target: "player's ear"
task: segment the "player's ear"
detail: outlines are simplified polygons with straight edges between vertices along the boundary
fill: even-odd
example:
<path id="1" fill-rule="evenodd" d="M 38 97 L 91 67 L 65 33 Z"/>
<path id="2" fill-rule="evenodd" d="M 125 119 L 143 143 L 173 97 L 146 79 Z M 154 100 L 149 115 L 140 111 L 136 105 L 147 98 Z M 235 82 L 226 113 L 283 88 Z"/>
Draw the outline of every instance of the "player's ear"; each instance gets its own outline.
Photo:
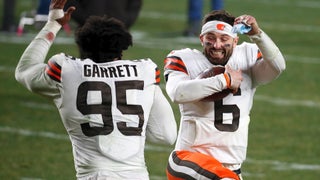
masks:
<path id="1" fill-rule="evenodd" d="M 203 35 L 199 36 L 199 37 L 201 44 L 202 47 L 204 44 L 203 42 L 204 36 L 205 35 Z"/>
<path id="2" fill-rule="evenodd" d="M 233 41 L 233 47 L 234 47 L 238 44 L 239 38 L 240 37 L 236 36 Z"/>

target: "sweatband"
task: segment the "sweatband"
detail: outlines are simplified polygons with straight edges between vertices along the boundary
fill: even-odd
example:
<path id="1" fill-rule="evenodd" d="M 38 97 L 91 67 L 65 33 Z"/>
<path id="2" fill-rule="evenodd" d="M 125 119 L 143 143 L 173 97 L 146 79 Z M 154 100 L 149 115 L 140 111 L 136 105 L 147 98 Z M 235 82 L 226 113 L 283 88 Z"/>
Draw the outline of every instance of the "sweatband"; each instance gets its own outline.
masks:
<path id="1" fill-rule="evenodd" d="M 64 13 L 63 9 L 53 9 L 49 11 L 48 21 L 49 20 L 50 21 L 56 21 L 56 20 L 64 17 Z"/>
<path id="2" fill-rule="evenodd" d="M 220 21 L 210 21 L 206 23 L 202 26 L 201 34 L 199 35 L 201 36 L 207 33 L 212 31 L 215 32 L 219 33 L 226 34 L 233 38 L 237 37 L 237 34 L 232 32 L 232 28 L 233 28 L 230 24 Z"/>
<path id="3" fill-rule="evenodd" d="M 42 29 L 38 34 L 35 39 L 42 38 L 48 42 L 48 43 L 52 43 L 55 38 L 56 34 L 57 34 L 61 27 L 61 26 L 56 20 L 64 17 L 64 13 L 63 9 L 53 9 L 49 11 L 48 20 L 44 27 Z"/>

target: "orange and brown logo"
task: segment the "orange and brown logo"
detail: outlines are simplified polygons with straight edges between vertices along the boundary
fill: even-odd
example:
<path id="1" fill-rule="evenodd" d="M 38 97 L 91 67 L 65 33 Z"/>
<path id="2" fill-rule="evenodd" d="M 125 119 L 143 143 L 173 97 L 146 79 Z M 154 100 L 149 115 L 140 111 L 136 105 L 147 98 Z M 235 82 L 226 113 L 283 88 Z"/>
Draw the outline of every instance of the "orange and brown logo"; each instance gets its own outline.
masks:
<path id="1" fill-rule="evenodd" d="M 225 25 L 223 24 L 217 24 L 216 27 L 218 30 L 222 30 L 223 31 L 225 27 Z"/>

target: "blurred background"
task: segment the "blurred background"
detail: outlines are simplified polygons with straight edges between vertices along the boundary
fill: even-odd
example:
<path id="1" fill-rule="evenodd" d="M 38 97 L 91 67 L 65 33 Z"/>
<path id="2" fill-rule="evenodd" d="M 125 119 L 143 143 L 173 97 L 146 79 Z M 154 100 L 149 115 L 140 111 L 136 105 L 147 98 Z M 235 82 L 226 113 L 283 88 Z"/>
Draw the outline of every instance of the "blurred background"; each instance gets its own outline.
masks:
<path id="1" fill-rule="evenodd" d="M 245 180 L 288 179 L 292 180 L 311 179 L 318 179 L 320 175 L 320 144 L 318 138 L 320 134 L 320 97 L 319 93 L 320 85 L 320 52 L 319 48 L 320 36 L 320 1 L 316 0 L 301 1 L 297 0 L 224 0 L 223 8 L 236 16 L 247 14 L 253 15 L 257 20 L 260 26 L 275 42 L 284 54 L 287 61 L 287 70 L 276 80 L 269 84 L 258 88 L 251 113 L 251 123 L 249 133 L 249 143 L 247 159 L 244 163 L 242 169 Z M 0 0 L 0 23 L 1 27 L 0 38 L 0 138 L 0 179 L 34 180 L 55 179 L 75 179 L 75 173 L 70 143 L 57 111 L 52 102 L 42 97 L 29 92 L 14 80 L 14 69 L 22 53 L 41 27 L 41 23 L 35 23 L 34 19 L 39 2 L 35 0 Z M 190 24 L 188 20 L 188 0 L 143 0 L 137 18 L 129 28 L 133 35 L 134 44 L 124 55 L 124 59 L 136 59 L 149 57 L 157 63 L 162 70 L 164 58 L 172 49 L 191 48 L 201 49 L 198 37 L 184 33 Z M 147 143 L 146 158 L 151 180 L 165 179 L 165 170 L 168 156 L 173 147 Z M 79 23 L 73 20 L 69 25 L 60 31 L 57 38 L 50 51 L 48 56 L 63 52 L 78 57 L 78 51 L 73 39 L 73 33 Z M 211 1 L 203 0 L 203 13 L 209 12 L 211 8 Z M 172 104 L 178 124 L 179 122 L 179 112 L 176 104 Z M 26 23 L 21 31 L 21 20 L 24 16 Z M 240 41 L 250 41 L 246 36 L 240 36 Z M 161 86 L 164 91 L 164 81 L 163 76 Z"/>

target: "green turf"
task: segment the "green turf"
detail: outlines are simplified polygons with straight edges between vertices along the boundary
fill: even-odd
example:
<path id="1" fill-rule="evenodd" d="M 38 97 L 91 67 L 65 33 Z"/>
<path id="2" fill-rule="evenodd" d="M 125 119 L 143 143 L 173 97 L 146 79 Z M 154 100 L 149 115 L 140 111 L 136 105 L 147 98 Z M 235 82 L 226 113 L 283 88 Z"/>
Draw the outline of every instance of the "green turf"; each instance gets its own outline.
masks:
<path id="1" fill-rule="evenodd" d="M 225 0 L 225 8 L 235 15 L 248 14 L 254 15 L 258 21 L 261 28 L 271 36 L 281 49 L 287 60 L 287 70 L 275 81 L 267 85 L 258 88 L 251 114 L 248 154 L 242 169 L 245 180 L 267 180 L 272 179 L 279 180 L 288 179 L 292 180 L 311 179 L 319 179 L 320 173 L 320 147 L 318 137 L 320 133 L 319 113 L 320 107 L 320 77 L 318 73 L 320 69 L 320 53 L 319 49 L 320 33 L 320 21 L 319 16 L 320 2 L 316 0 L 305 1 L 291 0 Z M 1 52 L 0 61 L 0 96 L 1 100 L 0 109 L 0 179 L 28 180 L 49 179 L 75 179 L 75 173 L 70 142 L 66 138 L 66 134 L 57 111 L 50 101 L 40 96 L 32 94 L 14 80 L 14 69 L 20 56 L 36 32 L 33 27 L 26 27 L 28 33 L 19 39 L 14 34 L 0 33 L 0 48 Z M 144 57 L 151 57 L 162 69 L 164 56 L 172 49 L 187 47 L 200 48 L 196 38 L 183 38 L 181 34 L 186 24 L 186 1 L 176 0 L 149 0 L 144 2 L 143 8 L 138 20 L 131 30 L 134 35 L 134 46 L 124 54 L 124 58 L 132 59 Z M 149 144 L 146 153 L 147 164 L 152 179 L 165 179 L 165 169 L 169 152 L 173 146 Z M 78 53 L 76 45 L 56 43 L 50 51 L 49 56 L 62 51 L 77 57 Z M 32 9 L 36 1 L 17 1 L 16 20 L 17 23 L 21 12 Z M 61 40 L 68 39 L 72 43 L 72 36 L 67 37 L 62 30 L 59 35 Z M 172 104 L 178 122 L 179 116 L 177 105 Z M 208 1 L 205 1 L 206 5 L 205 11 L 209 10 Z M 249 39 L 241 35 L 241 41 Z M 0 10 L 3 6 L 3 1 L 0 1 Z"/>

